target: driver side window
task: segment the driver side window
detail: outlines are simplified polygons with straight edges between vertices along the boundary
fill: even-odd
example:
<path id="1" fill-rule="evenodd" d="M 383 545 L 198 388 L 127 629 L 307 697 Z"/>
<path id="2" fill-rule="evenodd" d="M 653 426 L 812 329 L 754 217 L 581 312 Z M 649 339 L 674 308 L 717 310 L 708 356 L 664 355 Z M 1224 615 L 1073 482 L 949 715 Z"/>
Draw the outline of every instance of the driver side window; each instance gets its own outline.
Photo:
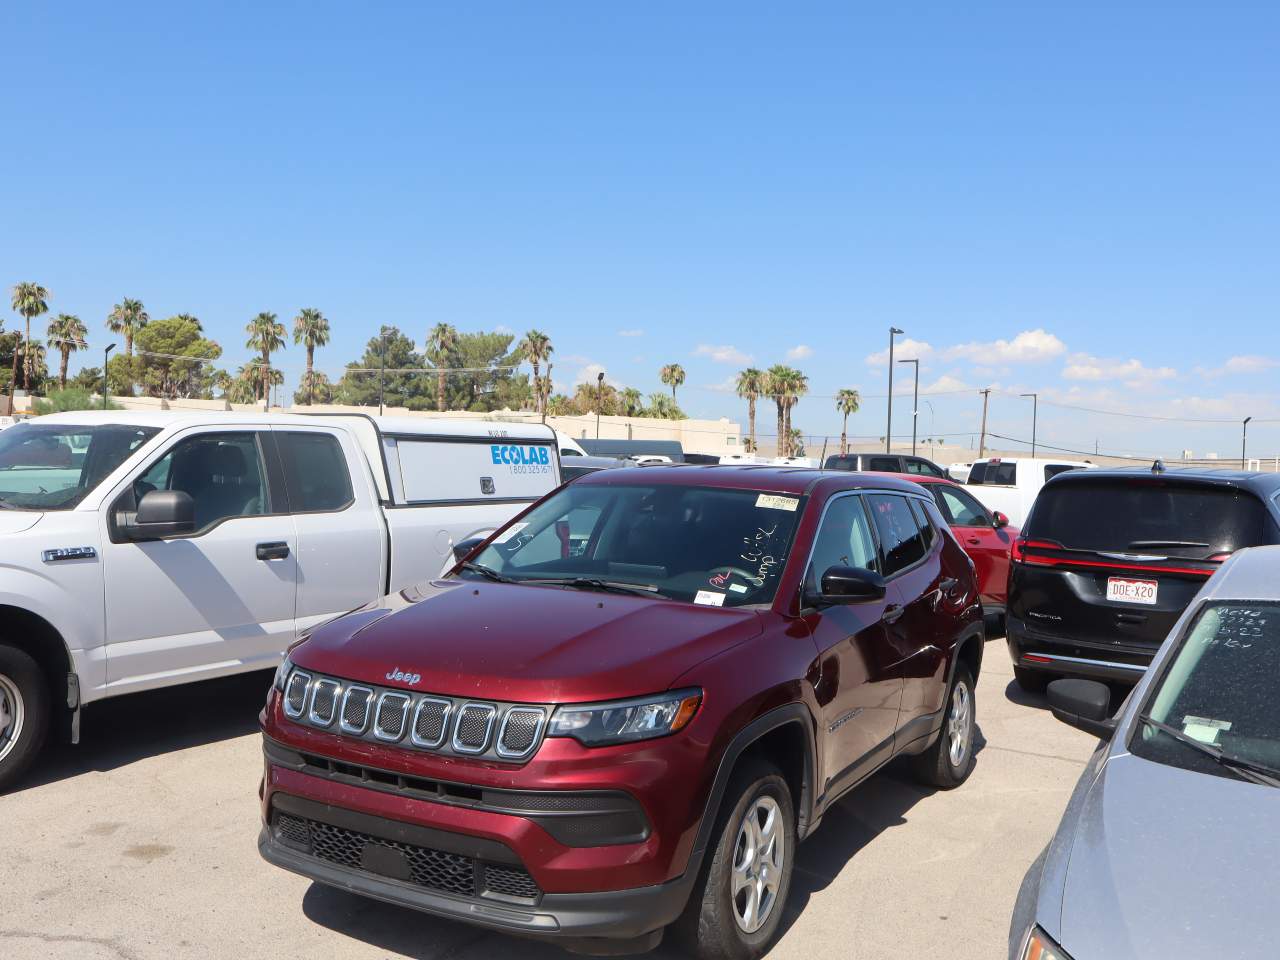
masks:
<path id="1" fill-rule="evenodd" d="M 844 496 L 831 501 L 816 539 L 811 561 L 806 576 L 806 588 L 813 593 L 818 591 L 822 576 L 831 566 L 846 566 L 878 572 L 877 551 L 861 496 Z"/>
<path id="2" fill-rule="evenodd" d="M 180 490 L 189 494 L 194 502 L 197 533 L 207 529 L 220 521 L 236 517 L 266 515 L 269 511 L 265 471 L 256 436 L 253 432 L 199 434 L 178 442 L 134 482 L 135 503 L 152 490 Z"/>

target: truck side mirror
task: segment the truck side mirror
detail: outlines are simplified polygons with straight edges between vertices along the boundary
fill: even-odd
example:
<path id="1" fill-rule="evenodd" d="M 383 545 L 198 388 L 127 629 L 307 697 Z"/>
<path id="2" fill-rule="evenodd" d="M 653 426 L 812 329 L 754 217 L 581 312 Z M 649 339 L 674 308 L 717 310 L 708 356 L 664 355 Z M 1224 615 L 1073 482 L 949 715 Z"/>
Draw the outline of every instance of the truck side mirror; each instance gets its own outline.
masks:
<path id="1" fill-rule="evenodd" d="M 194 500 L 187 492 L 179 490 L 153 490 L 143 495 L 138 504 L 137 510 L 132 522 L 123 526 L 122 531 L 129 540 L 144 541 L 191 534 L 196 530 Z"/>

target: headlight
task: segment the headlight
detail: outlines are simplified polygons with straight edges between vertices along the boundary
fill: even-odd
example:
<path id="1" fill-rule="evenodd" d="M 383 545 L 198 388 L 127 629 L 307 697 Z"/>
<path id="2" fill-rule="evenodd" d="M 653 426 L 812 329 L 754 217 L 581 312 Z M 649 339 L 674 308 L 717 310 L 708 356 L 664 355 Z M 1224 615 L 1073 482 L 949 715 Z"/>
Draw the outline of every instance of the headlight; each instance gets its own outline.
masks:
<path id="1" fill-rule="evenodd" d="M 284 692 L 286 683 L 289 675 L 293 669 L 293 665 L 290 657 L 286 655 L 278 667 L 273 680 L 273 685 L 274 689 L 282 693 Z"/>
<path id="2" fill-rule="evenodd" d="M 547 737 L 573 737 L 586 746 L 598 746 L 643 740 L 672 734 L 684 728 L 696 714 L 702 698 L 702 690 L 688 689 L 610 703 L 562 706 L 555 711 L 548 728 Z"/>
<path id="3" fill-rule="evenodd" d="M 1037 927 L 1033 927 L 1022 955 L 1022 960 L 1070 960 L 1069 956 L 1041 930 Z"/>

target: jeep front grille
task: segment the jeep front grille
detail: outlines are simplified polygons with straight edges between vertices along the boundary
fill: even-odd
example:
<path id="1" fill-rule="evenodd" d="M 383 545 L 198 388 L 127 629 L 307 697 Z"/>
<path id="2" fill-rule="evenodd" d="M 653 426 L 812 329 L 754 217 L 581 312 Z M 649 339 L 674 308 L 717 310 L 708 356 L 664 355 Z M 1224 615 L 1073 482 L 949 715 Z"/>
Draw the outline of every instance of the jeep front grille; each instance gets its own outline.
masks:
<path id="1" fill-rule="evenodd" d="M 282 709 L 289 718 L 309 726 L 385 744 L 392 743 L 424 751 L 513 762 L 525 761 L 535 753 L 543 738 L 551 708 L 547 706 L 470 700 L 355 683 L 294 668 L 285 682 Z"/>

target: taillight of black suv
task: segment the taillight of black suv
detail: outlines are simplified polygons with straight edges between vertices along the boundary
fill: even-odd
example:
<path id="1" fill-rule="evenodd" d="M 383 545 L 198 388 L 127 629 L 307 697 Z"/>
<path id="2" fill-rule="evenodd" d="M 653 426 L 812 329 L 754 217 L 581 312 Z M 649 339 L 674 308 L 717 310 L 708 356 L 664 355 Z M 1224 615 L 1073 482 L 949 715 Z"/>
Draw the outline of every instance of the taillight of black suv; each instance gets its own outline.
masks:
<path id="1" fill-rule="evenodd" d="M 1244 547 L 1280 542 L 1280 475 L 1226 471 L 1153 471 L 1131 469 L 1071 472 L 1053 478 L 1040 493 L 1011 556 L 1007 627 L 1007 640 L 1019 684 L 1037 691 L 1058 675 L 1083 676 L 1132 683 L 1139 679 L 1176 620 L 1224 558 Z"/>

